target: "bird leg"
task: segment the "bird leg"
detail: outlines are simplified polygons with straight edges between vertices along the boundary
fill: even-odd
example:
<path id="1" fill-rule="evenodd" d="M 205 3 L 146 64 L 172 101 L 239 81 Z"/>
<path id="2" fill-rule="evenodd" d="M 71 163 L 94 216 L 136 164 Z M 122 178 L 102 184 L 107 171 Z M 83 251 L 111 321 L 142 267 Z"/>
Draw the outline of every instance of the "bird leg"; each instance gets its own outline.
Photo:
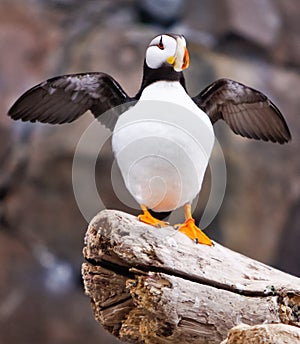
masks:
<path id="1" fill-rule="evenodd" d="M 184 207 L 185 221 L 183 224 L 177 225 L 179 231 L 185 234 L 194 241 L 196 241 L 196 243 L 203 244 L 211 246 L 213 245 L 212 241 L 206 236 L 202 230 L 195 225 L 195 221 L 192 216 L 191 211 L 191 205 L 187 203 Z"/>
<path id="2" fill-rule="evenodd" d="M 169 226 L 169 223 L 164 221 L 159 220 L 153 217 L 148 210 L 146 206 L 142 205 L 141 204 L 141 208 L 143 212 L 143 214 L 139 215 L 138 218 L 140 221 L 158 228 Z"/>

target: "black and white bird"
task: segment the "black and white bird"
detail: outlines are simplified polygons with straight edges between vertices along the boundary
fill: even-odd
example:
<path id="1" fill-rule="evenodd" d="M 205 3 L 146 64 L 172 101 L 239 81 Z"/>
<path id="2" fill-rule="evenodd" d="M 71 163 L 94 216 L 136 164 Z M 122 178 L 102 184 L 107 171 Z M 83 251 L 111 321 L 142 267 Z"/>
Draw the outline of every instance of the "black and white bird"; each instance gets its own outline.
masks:
<path id="1" fill-rule="evenodd" d="M 187 92 L 183 72 L 189 65 L 189 56 L 184 37 L 180 35 L 162 34 L 153 39 L 147 47 L 144 64 L 144 72 L 141 87 L 135 97 L 129 97 L 118 83 L 109 75 L 97 72 L 66 75 L 58 76 L 41 83 L 27 91 L 14 103 L 8 114 L 14 120 L 60 124 L 74 121 L 88 110 L 97 118 L 112 130 L 112 147 L 127 189 L 141 206 L 143 214 L 139 216 L 140 220 L 154 226 L 164 226 L 168 224 L 155 218 L 147 211 L 151 209 L 157 212 L 169 212 L 184 205 L 185 221 L 178 229 L 197 242 L 208 245 L 212 245 L 211 241 L 195 224 L 191 211 L 191 203 L 200 191 L 204 175 L 214 142 L 213 124 L 222 118 L 235 133 L 245 137 L 286 144 L 291 138 L 290 131 L 279 109 L 261 92 L 230 79 L 220 79 L 208 86 L 195 97 L 191 97 Z M 120 111 L 110 111 L 117 107 Z M 143 103 L 148 105 L 141 107 Z"/>

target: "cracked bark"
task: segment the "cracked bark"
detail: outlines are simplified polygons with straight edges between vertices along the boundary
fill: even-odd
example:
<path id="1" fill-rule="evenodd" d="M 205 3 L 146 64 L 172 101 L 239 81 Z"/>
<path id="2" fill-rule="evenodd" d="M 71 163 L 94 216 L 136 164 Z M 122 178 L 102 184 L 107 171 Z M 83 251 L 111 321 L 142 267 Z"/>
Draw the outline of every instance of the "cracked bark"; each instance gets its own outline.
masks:
<path id="1" fill-rule="evenodd" d="M 84 256 L 86 260 L 82 268 L 86 295 L 90 296 L 95 318 L 110 332 L 121 340 L 131 343 L 219 343 L 225 339 L 229 330 L 240 323 L 251 325 L 266 323 L 282 323 L 300 327 L 300 279 L 277 270 L 225 248 L 218 244 L 212 247 L 197 245 L 184 235 L 176 231 L 171 227 L 156 229 L 140 222 L 133 216 L 118 211 L 106 210 L 99 213 L 90 223 L 85 239 Z"/>

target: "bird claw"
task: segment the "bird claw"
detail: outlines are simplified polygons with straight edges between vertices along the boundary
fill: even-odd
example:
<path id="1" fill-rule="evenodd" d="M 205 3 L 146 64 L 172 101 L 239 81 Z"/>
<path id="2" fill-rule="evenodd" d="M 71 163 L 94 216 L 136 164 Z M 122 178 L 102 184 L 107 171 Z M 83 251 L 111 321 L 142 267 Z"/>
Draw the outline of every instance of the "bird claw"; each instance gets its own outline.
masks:
<path id="1" fill-rule="evenodd" d="M 210 246 L 213 246 L 213 242 L 206 236 L 202 230 L 195 225 L 195 220 L 192 218 L 188 218 L 183 224 L 179 225 L 177 225 L 177 227 L 179 226 L 178 230 L 186 235 L 191 239 L 197 244 L 202 244 Z"/>
<path id="2" fill-rule="evenodd" d="M 139 215 L 138 218 L 140 221 L 153 226 L 157 228 L 161 228 L 166 227 L 170 225 L 169 222 L 159 220 L 153 217 L 148 210 L 144 207 L 143 208 L 142 206 L 143 214 Z"/>

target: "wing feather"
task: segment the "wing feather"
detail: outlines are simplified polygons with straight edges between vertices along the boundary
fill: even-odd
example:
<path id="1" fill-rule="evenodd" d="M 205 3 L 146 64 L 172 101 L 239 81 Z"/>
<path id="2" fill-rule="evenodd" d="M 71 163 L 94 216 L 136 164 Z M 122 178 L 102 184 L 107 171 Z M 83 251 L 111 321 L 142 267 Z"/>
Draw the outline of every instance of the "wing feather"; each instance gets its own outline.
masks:
<path id="1" fill-rule="evenodd" d="M 262 93 L 254 89 L 232 80 L 228 79 L 220 79 L 208 86 L 193 99 L 196 104 L 204 111 L 208 114 L 213 124 L 220 119 L 224 120 L 235 133 L 245 137 L 275 142 L 282 144 L 291 140 L 291 134 L 284 118 L 279 109 Z"/>
<path id="2" fill-rule="evenodd" d="M 92 112 L 96 118 L 108 110 L 112 109 L 128 102 L 132 99 L 126 94 L 118 83 L 110 76 L 104 73 L 80 73 L 60 76 L 52 78 L 35 86 L 23 94 L 13 105 L 7 115 L 16 120 L 20 119 L 24 121 L 29 121 L 33 122 L 37 121 L 46 123 L 59 124 L 71 122 L 75 120 L 88 110 Z M 121 112 L 112 111 L 112 116 L 118 116 Z M 109 119 L 109 122 L 114 123 L 117 121 Z M 107 120 L 110 117 L 106 116 Z"/>

